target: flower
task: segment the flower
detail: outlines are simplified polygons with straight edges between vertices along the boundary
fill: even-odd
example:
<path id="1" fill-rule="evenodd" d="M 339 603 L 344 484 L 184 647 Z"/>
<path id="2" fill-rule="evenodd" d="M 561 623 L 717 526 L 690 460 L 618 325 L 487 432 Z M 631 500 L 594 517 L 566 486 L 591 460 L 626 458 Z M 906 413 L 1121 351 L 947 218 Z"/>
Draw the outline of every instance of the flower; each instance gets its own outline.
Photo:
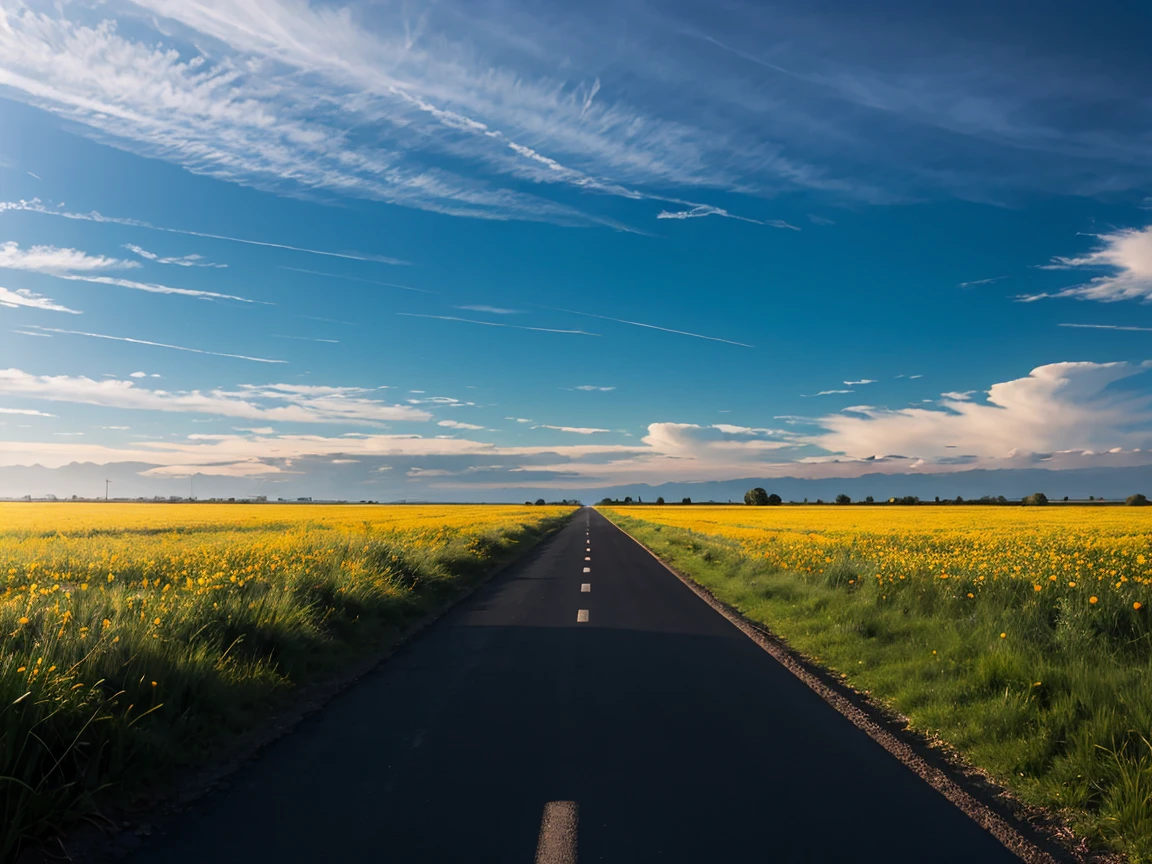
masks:
<path id="1" fill-rule="evenodd" d="M 21 616 L 18 620 L 19 625 L 27 625 L 31 620 L 26 616 Z"/>
<path id="2" fill-rule="evenodd" d="M 1134 610 L 1138 610 L 1142 608 L 1142 604 L 1138 601 L 1133 602 L 1133 608 Z"/>
<path id="3" fill-rule="evenodd" d="M 1098 597 L 1094 595 L 1089 598 L 1089 603 L 1095 605 L 1098 601 Z"/>
<path id="4" fill-rule="evenodd" d="M 1006 632 L 1001 632 L 1000 637 L 1001 639 L 1005 639 L 1007 635 Z"/>

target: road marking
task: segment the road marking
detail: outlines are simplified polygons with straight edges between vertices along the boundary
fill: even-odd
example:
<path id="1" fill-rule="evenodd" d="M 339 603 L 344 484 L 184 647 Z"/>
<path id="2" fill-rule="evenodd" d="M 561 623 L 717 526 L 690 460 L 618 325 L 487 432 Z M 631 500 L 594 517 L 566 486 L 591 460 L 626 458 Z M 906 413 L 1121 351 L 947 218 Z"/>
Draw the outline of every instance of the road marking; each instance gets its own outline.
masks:
<path id="1" fill-rule="evenodd" d="M 582 593 L 590 593 L 591 587 L 590 583 L 582 583 L 580 589 Z"/>
<path id="2" fill-rule="evenodd" d="M 589 610 L 585 609 L 579 609 L 577 616 L 577 623 L 584 623 L 588 622 L 589 618 Z"/>
<path id="3" fill-rule="evenodd" d="M 590 573 L 591 568 L 589 567 L 584 567 L 583 569 L 583 573 Z"/>
<path id="4" fill-rule="evenodd" d="M 590 557 L 586 556 L 584 559 L 585 561 L 589 561 L 591 560 Z"/>
<path id="5" fill-rule="evenodd" d="M 572 801 L 552 801 L 545 804 L 542 817 L 535 860 L 535 864 L 577 864 L 578 804 Z"/>

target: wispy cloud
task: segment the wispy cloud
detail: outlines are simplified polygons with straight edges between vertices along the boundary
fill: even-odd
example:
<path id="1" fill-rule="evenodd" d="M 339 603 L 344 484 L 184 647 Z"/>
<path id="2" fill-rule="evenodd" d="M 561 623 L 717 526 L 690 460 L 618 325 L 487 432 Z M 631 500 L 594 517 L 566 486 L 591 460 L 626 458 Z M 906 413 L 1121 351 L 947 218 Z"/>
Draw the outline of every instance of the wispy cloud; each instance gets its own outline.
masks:
<path id="1" fill-rule="evenodd" d="M 140 266 L 137 262 L 113 258 L 100 255 L 93 256 L 76 249 L 41 245 L 23 249 L 14 241 L 8 241 L 0 244 L 0 268 L 13 269 L 53 274 L 72 273 L 87 273 L 112 269 L 126 269 Z"/>
<path id="2" fill-rule="evenodd" d="M 0 414 L 47 417 L 55 417 L 56 415 L 32 409 L 24 409 L 0 407 Z"/>
<path id="3" fill-rule="evenodd" d="M 1111 272 L 1092 278 L 1087 282 L 1056 291 L 1018 296 L 1018 301 L 1029 302 L 1046 298 L 1068 297 L 1106 302 L 1137 299 L 1146 301 L 1152 299 L 1152 224 L 1142 229 L 1124 229 L 1095 236 L 1099 243 L 1096 249 L 1082 256 L 1055 258 L 1048 268 L 1067 270 L 1104 269 Z"/>
<path id="4" fill-rule="evenodd" d="M 967 288 L 990 284 L 992 284 L 1002 280 L 1007 277 L 1001 276 L 996 277 L 986 278 L 958 283 L 958 287 L 963 288 Z"/>
<path id="5" fill-rule="evenodd" d="M 844 381 L 843 383 L 849 387 L 861 385 L 865 385 L 873 383 L 877 383 L 876 379 L 861 379 L 854 381 Z"/>
<path id="6" fill-rule="evenodd" d="M 373 391 L 354 387 L 304 387 L 286 384 L 244 385 L 233 391 L 218 389 L 205 392 L 197 390 L 174 392 L 144 388 L 130 380 L 110 379 L 96 380 L 83 376 L 37 376 L 19 369 L 0 370 L 0 394 L 49 401 L 96 405 L 109 408 L 200 414 L 278 422 L 375 425 L 396 421 L 428 421 L 432 415 L 422 409 L 390 404 L 371 398 Z M 270 434 L 272 429 L 255 428 L 244 430 L 255 434 Z"/>
<path id="7" fill-rule="evenodd" d="M 268 248 L 298 252 L 327 257 L 367 262 L 401 265 L 405 265 L 409 262 L 394 258 L 366 253 L 340 252 L 320 250 L 292 245 L 155 225 L 146 221 L 132 218 L 107 216 L 96 211 L 86 213 L 67 211 L 61 207 L 53 208 L 45 205 L 38 197 L 30 200 L 0 201 L 0 213 L 7 211 L 37 213 L 75 220 L 115 224 L 169 233 Z M 130 266 L 138 266 L 137 262 L 128 262 Z"/>
<path id="8" fill-rule="evenodd" d="M 716 337 L 640 322 L 622 319 L 591 313 L 583 312 L 567 309 L 558 308 L 554 310 L 570 314 L 584 316 L 642 328 L 649 329 L 711 341 L 719 342 L 740 347 L 753 348 L 756 347 L 749 344 L 727 339 Z M 544 309 L 553 307 L 540 307 Z"/>
<path id="9" fill-rule="evenodd" d="M 522 310 L 484 305 L 463 305 L 454 307 L 463 310 L 485 313 L 502 315 L 517 314 L 523 314 Z"/>
<path id="10" fill-rule="evenodd" d="M 1120 331 L 1145 332 L 1152 332 L 1152 327 L 1147 327 L 1123 325 L 1110 325 L 1096 324 L 1074 323 L 1061 323 L 1056 326 L 1068 328 Z"/>
<path id="11" fill-rule="evenodd" d="M 286 266 L 280 266 L 279 269 L 342 280 L 383 286 L 421 293 L 434 294 L 438 292 L 390 282 L 347 275 L 324 272 Z"/>
<path id="12" fill-rule="evenodd" d="M 133 244 L 124 244 L 124 248 L 149 261 L 159 264 L 186 267 L 227 268 L 227 264 L 215 263 L 208 261 L 198 254 L 192 254 L 176 257 L 164 257 Z"/>
<path id="13" fill-rule="evenodd" d="M 32 292 L 26 289 L 18 289 L 14 291 L 0 286 L 0 305 L 11 308 L 20 307 L 26 307 L 49 311 L 55 311 L 76 314 L 82 314 L 78 311 L 59 304 L 47 297 Z"/>
<path id="14" fill-rule="evenodd" d="M 339 344 L 339 340 L 300 336 L 296 336 L 279 334 L 271 334 L 273 338 L 277 338 L 322 343 Z"/>
<path id="15" fill-rule="evenodd" d="M 270 364 L 284 364 L 286 360 L 264 358 L 199 349 L 140 339 L 56 328 L 44 327 L 33 325 L 25 325 L 38 331 L 49 333 L 71 335 L 137 344 L 205 355 L 210 355 Z"/>
<path id="16" fill-rule="evenodd" d="M 412 317 L 474 324 L 492 327 L 505 328 L 563 334 L 591 336 L 601 335 L 580 330 L 572 330 L 536 327 L 521 325 L 516 325 L 462 318 L 453 316 L 444 316 L 414 313 L 404 313 L 400 312 L 395 314 L 406 317 Z"/>
<path id="17" fill-rule="evenodd" d="M 569 389 L 578 391 L 593 392 L 607 392 L 615 390 L 615 386 L 579 385 Z"/>
<path id="18" fill-rule="evenodd" d="M 611 432 L 611 430 L 602 428 L 547 425 L 540 425 L 533 428 L 539 428 L 575 434 L 586 435 Z"/>
<path id="19" fill-rule="evenodd" d="M 438 426 L 449 428 L 464 430 L 482 430 L 486 428 L 482 425 L 472 424 L 464 422 L 449 420 L 442 420 L 437 423 Z"/>
<path id="20" fill-rule="evenodd" d="M 828 395 L 832 395 L 847 394 L 855 392 L 853 389 L 830 389 L 811 394 L 801 394 L 802 398 L 809 398 Z"/>
<path id="21" fill-rule="evenodd" d="M 688 210 L 680 211 L 662 211 L 657 215 L 657 219 L 675 219 L 679 220 L 712 216 L 717 216 L 734 219 L 755 224 L 800 231 L 801 229 L 782 220 L 762 220 L 736 215 L 722 208 L 706 205 L 698 205 Z"/>
<path id="22" fill-rule="evenodd" d="M 96 284 L 109 285 L 150 293 L 185 296 L 208 300 L 231 300 L 251 304 L 274 305 L 265 301 L 260 301 L 233 295 L 203 290 L 178 288 L 156 283 L 144 283 L 117 277 L 67 274 L 52 274 L 57 278 Z"/>

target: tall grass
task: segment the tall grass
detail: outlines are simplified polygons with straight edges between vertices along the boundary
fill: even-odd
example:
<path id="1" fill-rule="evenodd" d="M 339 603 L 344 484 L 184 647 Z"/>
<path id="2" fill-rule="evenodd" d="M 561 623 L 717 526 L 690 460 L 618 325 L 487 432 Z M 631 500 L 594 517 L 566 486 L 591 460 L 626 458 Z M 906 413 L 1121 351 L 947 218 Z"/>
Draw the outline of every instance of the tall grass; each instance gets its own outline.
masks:
<path id="1" fill-rule="evenodd" d="M 796 573 L 746 553 L 737 542 L 605 511 L 609 517 L 675 567 L 751 619 L 763 623 L 790 645 L 908 717 L 915 728 L 942 738 L 1026 802 L 1055 810 L 1076 830 L 1101 845 L 1126 852 L 1133 862 L 1152 862 L 1152 636 L 1146 612 L 1103 593 L 1093 603 L 1086 593 L 1037 591 L 1030 579 L 983 580 L 977 589 L 958 565 L 949 578 L 915 572 L 889 582 L 865 562 L 843 552 L 829 552 L 827 565 L 818 572 Z"/>
<path id="2" fill-rule="evenodd" d="M 0 606 L 0 860 L 12 859 L 27 840 L 44 837 L 110 804 L 120 805 L 163 788 L 177 769 L 202 761 L 221 736 L 249 729 L 301 684 L 321 679 L 379 644 L 382 638 L 436 608 L 565 522 L 571 510 L 537 508 L 535 513 L 503 510 L 451 530 L 438 529 L 434 511 L 425 531 L 396 532 L 384 521 L 345 524 L 256 526 L 240 531 L 218 524 L 184 532 L 126 532 L 97 528 L 64 534 L 40 531 L 0 534 L 0 578 L 8 581 Z"/>

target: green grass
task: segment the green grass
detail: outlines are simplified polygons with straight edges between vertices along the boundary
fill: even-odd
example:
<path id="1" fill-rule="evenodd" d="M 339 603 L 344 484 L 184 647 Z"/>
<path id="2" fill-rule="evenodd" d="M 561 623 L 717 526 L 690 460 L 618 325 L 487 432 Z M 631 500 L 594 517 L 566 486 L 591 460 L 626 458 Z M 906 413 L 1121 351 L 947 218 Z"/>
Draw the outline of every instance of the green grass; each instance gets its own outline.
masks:
<path id="1" fill-rule="evenodd" d="M 165 611 L 161 629 L 142 608 L 148 597 L 136 581 L 149 575 L 147 562 L 133 565 L 98 590 L 74 590 L 87 573 L 78 562 L 72 591 L 49 594 L 42 613 L 21 614 L 12 603 L 0 610 L 0 861 L 12 860 L 31 841 L 55 836 L 80 820 L 118 811 L 168 788 L 179 771 L 211 759 L 231 735 L 256 729 L 269 714 L 289 703 L 299 685 L 331 679 L 342 667 L 378 649 L 403 629 L 443 606 L 564 524 L 570 513 L 544 519 L 537 527 L 517 527 L 461 536 L 434 547 L 407 546 L 366 530 L 360 535 L 303 532 L 290 557 L 277 562 L 275 572 L 236 586 L 221 575 L 222 591 L 190 593 Z M 61 611 L 50 603 L 68 610 L 67 627 L 59 626 Z M 88 635 L 80 639 L 78 625 L 85 625 Z M 242 541 L 234 554 L 245 555 Z"/>
<path id="2" fill-rule="evenodd" d="M 912 727 L 945 740 L 1025 802 L 1058 812 L 1068 825 L 1100 846 L 1128 853 L 1132 862 L 1152 862 L 1152 638 L 1141 616 L 1119 615 L 1105 621 L 1075 605 L 1035 596 L 1027 580 L 1004 580 L 986 586 L 974 601 L 961 596 L 946 580 L 916 579 L 881 586 L 861 564 L 840 560 L 816 577 L 775 570 L 722 539 L 603 512 L 680 572 L 750 619 L 762 623 L 797 650 L 910 719 Z"/>

